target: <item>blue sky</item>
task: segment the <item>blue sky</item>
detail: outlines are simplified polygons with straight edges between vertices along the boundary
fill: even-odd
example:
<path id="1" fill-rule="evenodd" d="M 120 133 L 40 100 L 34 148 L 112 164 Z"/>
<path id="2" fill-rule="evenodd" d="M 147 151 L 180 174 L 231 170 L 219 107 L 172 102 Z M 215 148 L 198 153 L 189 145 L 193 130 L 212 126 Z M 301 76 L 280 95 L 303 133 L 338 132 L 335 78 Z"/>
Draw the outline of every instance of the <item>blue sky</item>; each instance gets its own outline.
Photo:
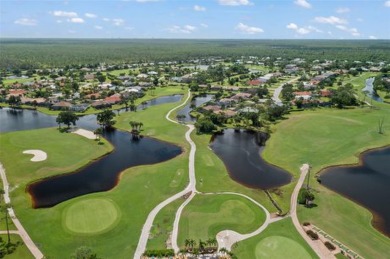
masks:
<path id="1" fill-rule="evenodd" d="M 0 0 L 0 37 L 45 38 L 198 38 L 259 39 L 390 39 L 390 0 L 236 0 L 61 0 Z"/>

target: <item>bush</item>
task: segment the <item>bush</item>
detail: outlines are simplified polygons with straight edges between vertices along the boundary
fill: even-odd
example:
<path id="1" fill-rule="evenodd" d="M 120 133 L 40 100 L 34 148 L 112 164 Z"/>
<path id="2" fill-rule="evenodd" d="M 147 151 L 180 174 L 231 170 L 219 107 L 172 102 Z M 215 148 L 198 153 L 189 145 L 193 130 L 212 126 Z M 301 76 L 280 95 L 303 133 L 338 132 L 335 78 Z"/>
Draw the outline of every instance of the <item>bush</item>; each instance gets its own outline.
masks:
<path id="1" fill-rule="evenodd" d="M 331 251 L 335 250 L 336 248 L 333 244 L 328 241 L 327 241 L 324 243 L 327 248 Z"/>
<path id="2" fill-rule="evenodd" d="M 318 240 L 319 237 L 318 234 L 311 230 L 307 230 L 309 231 L 306 231 L 307 235 L 313 240 Z"/>
<path id="3" fill-rule="evenodd" d="M 304 221 L 303 226 L 307 226 L 311 225 L 310 222 L 305 222 Z"/>
<path id="4" fill-rule="evenodd" d="M 164 249 L 160 250 L 146 250 L 143 255 L 147 257 L 165 257 L 174 256 L 175 254 L 173 249 Z"/>

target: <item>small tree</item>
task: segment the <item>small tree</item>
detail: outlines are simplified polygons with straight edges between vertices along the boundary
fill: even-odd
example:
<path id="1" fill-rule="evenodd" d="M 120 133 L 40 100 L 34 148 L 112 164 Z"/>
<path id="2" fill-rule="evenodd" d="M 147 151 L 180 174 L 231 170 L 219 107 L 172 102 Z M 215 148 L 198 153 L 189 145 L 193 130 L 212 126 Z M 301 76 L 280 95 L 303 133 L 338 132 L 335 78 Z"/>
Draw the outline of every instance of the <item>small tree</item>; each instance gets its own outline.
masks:
<path id="1" fill-rule="evenodd" d="M 64 111 L 59 113 L 56 119 L 56 121 L 59 125 L 59 128 L 61 123 L 62 123 L 68 126 L 69 129 L 71 124 L 76 125 L 76 121 L 79 119 L 77 115 L 73 112 L 69 111 Z"/>
<path id="2" fill-rule="evenodd" d="M 116 116 L 114 112 L 111 110 L 105 109 L 107 110 L 105 110 L 97 115 L 97 119 L 98 123 L 99 124 L 103 127 L 108 128 L 112 127 L 115 123 L 116 121 L 112 119 Z"/>
<path id="3" fill-rule="evenodd" d="M 72 259 L 98 259 L 97 253 L 93 252 L 91 248 L 84 246 L 80 246 L 82 247 L 77 248 L 73 254 L 71 256 Z"/>

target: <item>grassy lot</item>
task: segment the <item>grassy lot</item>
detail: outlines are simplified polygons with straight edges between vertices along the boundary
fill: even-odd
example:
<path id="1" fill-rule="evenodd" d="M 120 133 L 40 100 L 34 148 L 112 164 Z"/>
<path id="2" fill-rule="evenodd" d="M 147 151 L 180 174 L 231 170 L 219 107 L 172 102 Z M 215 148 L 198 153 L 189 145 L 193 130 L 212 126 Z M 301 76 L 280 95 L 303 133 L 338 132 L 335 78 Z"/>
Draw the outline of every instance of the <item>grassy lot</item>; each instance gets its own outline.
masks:
<path id="1" fill-rule="evenodd" d="M 253 203 L 242 197 L 234 195 L 197 195 L 184 209 L 179 225 L 179 232 L 178 243 L 180 247 L 184 247 L 184 241 L 188 238 L 198 241 L 199 239 L 206 240 L 210 238 L 215 238 L 217 233 L 223 230 L 229 229 L 244 234 L 252 232 L 262 225 L 265 220 L 265 214 L 263 210 Z"/>
<path id="2" fill-rule="evenodd" d="M 298 258 L 302 259 L 311 258 L 317 258 L 315 254 L 296 230 L 290 218 L 287 218 L 280 221 L 270 224 L 261 234 L 246 240 L 240 242 L 235 245 L 232 251 L 239 258 Z"/>
<path id="3" fill-rule="evenodd" d="M 108 192 L 94 193 L 69 200 L 48 209 L 32 209 L 29 198 L 24 192 L 26 183 L 38 178 L 63 172 L 67 170 L 71 171 L 81 166 L 80 159 L 84 153 L 84 149 L 89 150 L 87 158 L 94 158 L 99 150 L 106 150 L 110 145 L 97 146 L 96 142 L 84 139 L 79 136 L 71 134 L 58 134 L 58 138 L 50 137 L 57 134 L 56 129 L 38 130 L 8 133 L 1 135 L 1 145 L 6 144 L 8 148 L 0 150 L 1 160 L 5 166 L 11 184 L 20 186 L 12 194 L 13 204 L 16 209 L 17 214 L 35 242 L 39 245 L 46 256 L 56 258 L 65 258 L 72 254 L 77 247 L 85 245 L 92 248 L 102 258 L 123 258 L 131 256 L 135 250 L 142 227 L 148 214 L 154 206 L 168 197 L 184 188 L 188 180 L 186 172 L 188 165 L 188 160 L 186 152 L 174 159 L 159 164 L 135 167 L 125 170 L 122 174 L 118 185 Z M 118 126 L 128 130 L 128 120 L 138 120 L 144 122 L 144 129 L 143 134 L 182 145 L 184 150 L 188 149 L 184 139 L 186 127 L 167 122 L 164 117 L 168 110 L 179 103 L 172 103 L 148 108 L 147 110 L 129 113 L 122 113 L 118 118 Z M 64 222 L 73 222 L 73 227 L 76 220 L 89 224 L 82 220 L 84 216 L 70 216 L 68 211 L 90 199 L 98 199 L 109 200 L 118 208 L 121 215 L 118 222 L 95 234 L 74 233 L 70 231 Z M 16 158 L 21 159 L 23 150 L 33 148 L 41 149 L 48 152 L 48 161 L 34 164 L 28 161 L 28 155 L 17 165 L 11 162 Z M 65 149 L 58 156 L 52 150 Z M 42 142 L 42 136 L 49 141 Z M 91 210 L 96 211 L 98 207 L 94 206 Z M 36 231 L 38 225 L 41 231 Z"/>
<path id="4" fill-rule="evenodd" d="M 22 259 L 20 258 L 27 259 L 33 259 L 34 257 L 30 252 L 23 242 L 19 235 L 12 234 L 10 237 L 12 243 L 21 242 L 21 245 L 17 246 L 16 250 L 11 254 L 3 256 L 5 257 L 3 258 L 10 259 Z M 2 235 L 0 236 L 3 240 L 7 240 L 7 235 Z"/>
<path id="5" fill-rule="evenodd" d="M 299 208 L 298 211 L 301 221 L 310 221 L 362 255 L 369 258 L 380 258 L 390 246 L 390 239 L 382 235 L 371 226 L 370 222 L 372 215 L 366 210 L 318 184 L 314 178 L 315 173 L 327 166 L 331 165 L 356 163 L 361 152 L 367 149 L 390 144 L 390 114 L 388 105 L 375 103 L 378 109 L 360 108 L 347 110 L 327 109 L 319 109 L 315 111 L 307 111 L 290 115 L 288 120 L 282 122 L 276 126 L 276 131 L 271 137 L 263 154 L 265 159 L 270 162 L 282 167 L 288 171 L 297 173 L 300 166 L 307 161 L 312 167 L 311 183 L 318 192 L 315 202 L 319 207 L 309 209 Z M 377 126 L 379 118 L 385 118 L 385 134 L 378 134 Z M 291 193 L 293 185 L 289 184 L 281 189 L 288 193 Z M 279 202 L 288 206 L 288 200 L 279 198 Z"/>

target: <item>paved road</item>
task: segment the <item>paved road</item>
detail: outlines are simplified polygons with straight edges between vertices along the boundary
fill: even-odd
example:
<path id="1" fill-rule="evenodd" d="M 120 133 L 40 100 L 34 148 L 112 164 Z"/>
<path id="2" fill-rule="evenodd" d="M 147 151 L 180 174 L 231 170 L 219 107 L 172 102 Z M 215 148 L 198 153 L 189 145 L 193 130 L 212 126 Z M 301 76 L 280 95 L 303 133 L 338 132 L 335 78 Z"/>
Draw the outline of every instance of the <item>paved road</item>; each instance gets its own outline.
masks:
<path id="1" fill-rule="evenodd" d="M 275 89 L 272 99 L 277 105 L 282 105 L 282 102 L 280 98 L 279 97 L 284 85 L 287 84 L 293 83 L 294 82 L 298 80 L 299 78 L 300 77 L 295 77 L 297 78 L 294 78 L 285 83 L 281 84 L 278 88 Z"/>
<path id="2" fill-rule="evenodd" d="M 17 229 L 17 231 L 13 231 L 13 233 L 18 234 L 19 234 L 25 244 L 35 258 L 40 259 L 44 257 L 42 253 L 29 236 L 27 232 L 22 225 L 16 216 L 13 209 L 12 208 L 8 208 L 8 213 L 14 224 Z M 10 204 L 9 189 L 9 185 L 3 165 L 0 162 L 0 173 L 3 184 L 4 193 L 3 197 L 6 204 Z"/>
<path id="3" fill-rule="evenodd" d="M 301 168 L 300 167 L 301 174 L 296 186 L 293 192 L 291 197 L 290 208 L 290 213 L 293 223 L 295 227 L 299 233 L 301 235 L 311 248 L 312 248 L 319 258 L 326 258 L 328 259 L 335 258 L 333 254 L 325 247 L 323 243 L 319 240 L 314 241 L 310 239 L 303 229 L 299 222 L 296 211 L 297 207 L 297 200 L 299 192 L 304 182 L 306 176 L 310 169 L 310 166 L 307 164 L 303 164 Z"/>
<path id="4" fill-rule="evenodd" d="M 196 190 L 195 187 L 196 183 L 195 174 L 195 169 L 194 165 L 195 161 L 195 156 L 196 148 L 195 143 L 191 140 L 190 136 L 191 132 L 195 129 L 194 125 L 187 125 L 188 129 L 189 128 L 185 135 L 187 141 L 190 144 L 191 148 L 189 156 L 189 183 L 187 187 L 182 191 L 170 197 L 159 204 L 150 212 L 144 225 L 143 226 L 137 247 L 134 256 L 135 259 L 139 259 L 142 255 L 146 248 L 147 243 L 149 236 L 150 231 L 153 225 L 154 220 L 159 211 L 167 205 L 172 202 L 190 192 L 192 192 L 191 196 L 186 200 L 187 204 L 193 196 Z M 191 96 L 190 92 L 189 90 L 188 96 L 184 102 L 180 105 L 170 110 L 166 115 L 166 119 L 174 123 L 178 124 L 178 122 L 169 118 L 170 114 L 175 110 L 182 106 L 184 106 Z M 176 234 L 175 243 L 172 243 L 172 246 L 177 245 L 177 232 Z"/>

